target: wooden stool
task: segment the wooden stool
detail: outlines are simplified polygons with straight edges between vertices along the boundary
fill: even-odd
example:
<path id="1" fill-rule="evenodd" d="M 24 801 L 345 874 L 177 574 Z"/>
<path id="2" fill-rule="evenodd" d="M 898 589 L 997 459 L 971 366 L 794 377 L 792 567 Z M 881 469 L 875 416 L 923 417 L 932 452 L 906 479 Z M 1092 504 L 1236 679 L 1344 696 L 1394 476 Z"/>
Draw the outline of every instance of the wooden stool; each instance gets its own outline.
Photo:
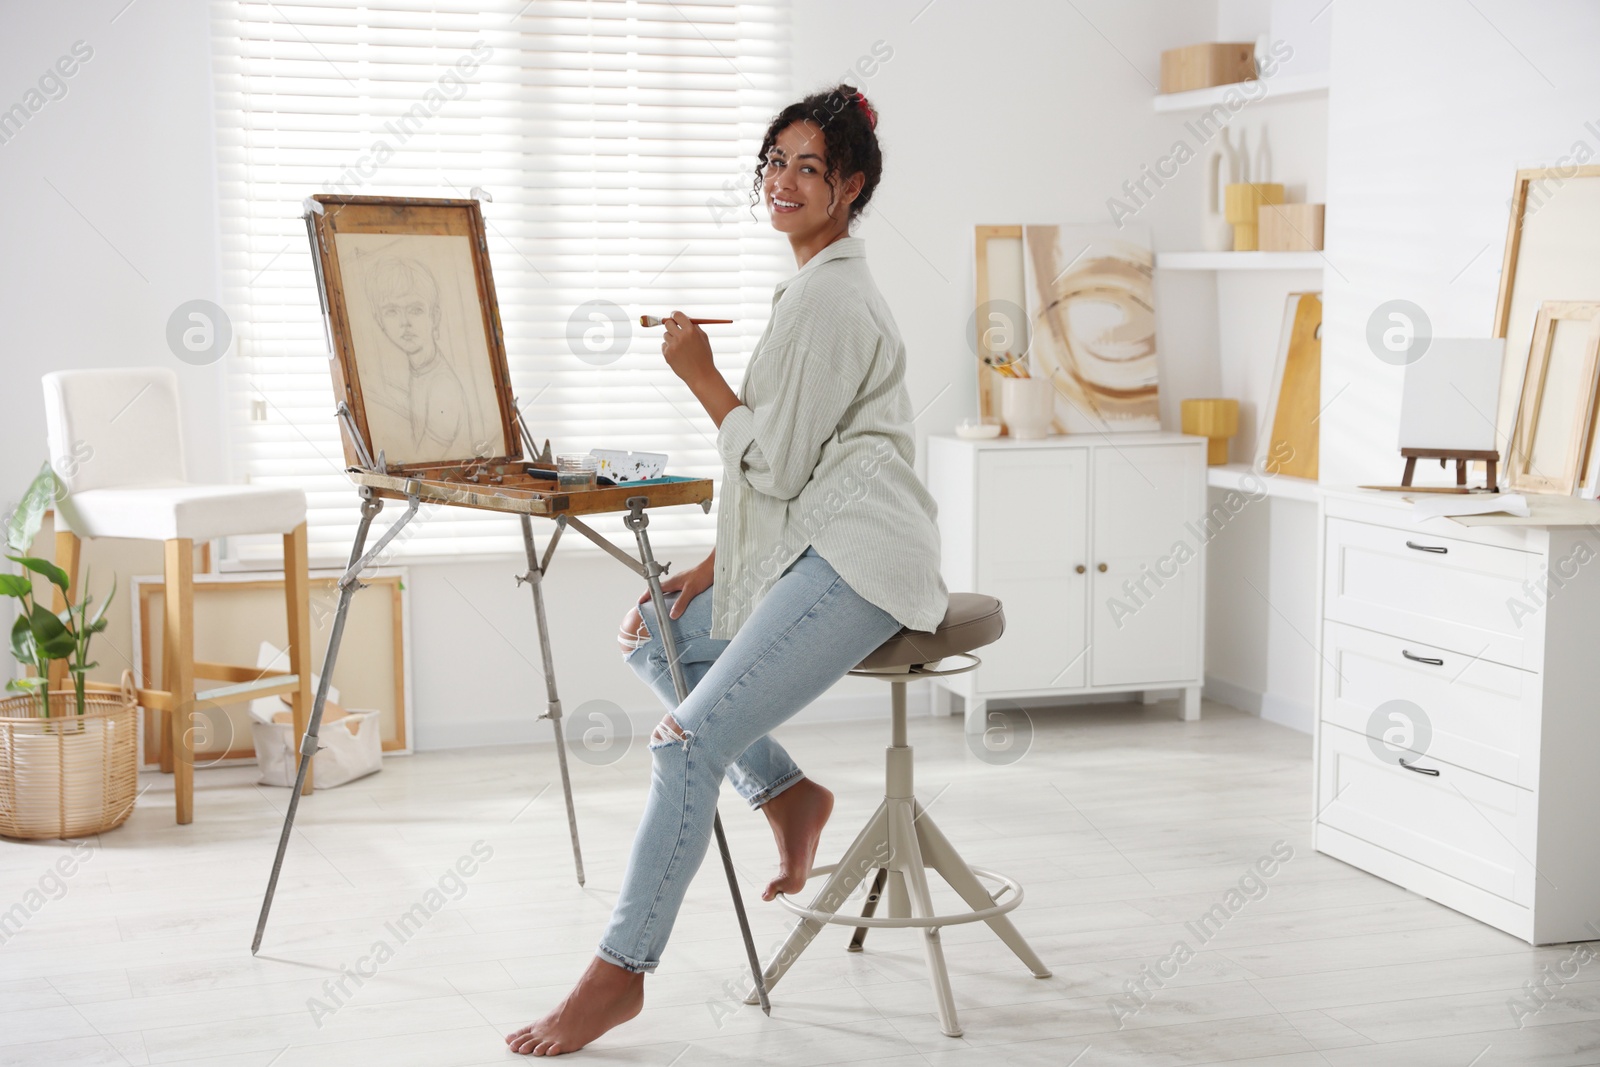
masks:
<path id="1" fill-rule="evenodd" d="M 905 684 L 918 678 L 963 673 L 980 665 L 972 650 L 994 642 L 1005 629 L 1000 600 L 977 593 L 953 593 L 944 621 L 934 633 L 902 630 L 849 673 L 890 681 L 892 700 L 891 744 L 886 751 L 885 799 L 838 863 L 814 868 L 811 874 L 829 876 L 809 906 L 801 906 L 780 893 L 777 900 L 802 918 L 763 972 L 769 992 L 826 923 L 857 927 L 849 950 L 860 951 L 868 927 L 922 929 L 925 954 L 942 1031 L 953 1038 L 961 1035 L 939 935 L 940 927 L 984 920 L 1038 979 L 1052 976 L 1006 915 L 1022 903 L 1023 889 L 1013 878 L 967 864 L 914 796 L 912 748 L 907 744 Z M 926 873 L 928 866 L 937 871 L 973 910 L 951 915 L 934 915 Z M 862 916 L 838 915 L 838 910 L 866 875 L 878 872 Z M 959 656 L 968 662 L 953 669 L 937 669 L 939 660 Z M 886 883 L 888 917 L 873 914 Z M 982 878 L 999 884 L 998 893 L 985 889 Z M 745 1001 L 755 1004 L 754 992 Z"/>
<path id="2" fill-rule="evenodd" d="M 174 775 L 176 822 L 185 825 L 193 820 L 193 714 L 197 704 L 235 703 L 263 696 L 290 693 L 295 734 L 303 737 L 311 709 L 310 628 L 304 491 L 298 489 L 242 485 L 204 485 L 187 482 L 181 439 L 177 376 L 169 369 L 56 371 L 43 377 L 51 463 L 69 491 L 56 505 L 56 562 L 69 576 L 69 596 L 75 597 L 81 538 L 109 537 L 164 541 L 165 548 L 162 689 L 139 689 L 138 704 L 162 715 L 161 770 Z M 193 611 L 193 546 L 225 536 L 280 533 L 283 537 L 289 670 L 194 661 Z M 197 694 L 196 676 L 230 683 Z M 65 664 L 53 666 L 51 688 L 59 687 Z M 57 590 L 55 607 L 62 609 L 67 599 Z"/>

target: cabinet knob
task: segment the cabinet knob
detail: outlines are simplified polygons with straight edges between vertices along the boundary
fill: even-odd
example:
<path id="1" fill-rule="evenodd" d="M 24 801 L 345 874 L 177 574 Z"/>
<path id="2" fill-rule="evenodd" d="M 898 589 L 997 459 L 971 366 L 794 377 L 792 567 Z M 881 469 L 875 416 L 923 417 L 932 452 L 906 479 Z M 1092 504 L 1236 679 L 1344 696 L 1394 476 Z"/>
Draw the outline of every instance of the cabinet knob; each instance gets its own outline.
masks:
<path id="1" fill-rule="evenodd" d="M 1097 565 L 1098 571 L 1102 573 L 1106 572 L 1108 568 L 1107 563 L 1102 562 Z"/>
<path id="2" fill-rule="evenodd" d="M 1080 574 L 1084 574 L 1086 571 L 1086 567 L 1082 564 L 1078 564 L 1075 568 L 1076 573 Z"/>

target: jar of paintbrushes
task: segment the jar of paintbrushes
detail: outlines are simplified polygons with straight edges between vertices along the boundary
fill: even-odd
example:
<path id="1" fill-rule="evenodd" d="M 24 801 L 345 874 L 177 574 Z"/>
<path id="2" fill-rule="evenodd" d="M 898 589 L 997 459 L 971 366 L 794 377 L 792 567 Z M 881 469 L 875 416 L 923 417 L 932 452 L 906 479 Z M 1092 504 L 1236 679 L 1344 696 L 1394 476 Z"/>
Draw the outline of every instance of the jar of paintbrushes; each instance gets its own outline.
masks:
<path id="1" fill-rule="evenodd" d="M 1001 417 L 1011 437 L 1022 439 L 1034 439 L 1048 436 L 1052 428 L 1054 401 L 1054 391 L 1049 380 L 1031 378 L 1026 363 L 1021 359 L 992 362 L 993 369 L 1001 375 L 1000 390 Z"/>

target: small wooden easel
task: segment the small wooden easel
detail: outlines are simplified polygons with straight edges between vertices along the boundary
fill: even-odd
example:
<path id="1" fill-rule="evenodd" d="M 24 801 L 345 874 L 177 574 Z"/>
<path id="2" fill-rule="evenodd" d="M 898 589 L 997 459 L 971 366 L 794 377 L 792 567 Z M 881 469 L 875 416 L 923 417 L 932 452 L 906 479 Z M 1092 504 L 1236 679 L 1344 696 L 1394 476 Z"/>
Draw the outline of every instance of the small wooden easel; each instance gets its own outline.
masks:
<path id="1" fill-rule="evenodd" d="M 1488 492 L 1498 492 L 1497 481 L 1497 466 L 1500 454 L 1495 450 L 1440 450 L 1420 448 L 1402 448 L 1401 453 L 1406 461 L 1401 483 L 1402 487 L 1411 488 L 1417 459 L 1439 459 L 1441 468 L 1445 467 L 1448 461 L 1454 460 L 1456 464 L 1456 492 L 1468 492 L 1467 479 L 1467 462 L 1478 460 L 1484 461 L 1486 465 L 1486 487 Z"/>

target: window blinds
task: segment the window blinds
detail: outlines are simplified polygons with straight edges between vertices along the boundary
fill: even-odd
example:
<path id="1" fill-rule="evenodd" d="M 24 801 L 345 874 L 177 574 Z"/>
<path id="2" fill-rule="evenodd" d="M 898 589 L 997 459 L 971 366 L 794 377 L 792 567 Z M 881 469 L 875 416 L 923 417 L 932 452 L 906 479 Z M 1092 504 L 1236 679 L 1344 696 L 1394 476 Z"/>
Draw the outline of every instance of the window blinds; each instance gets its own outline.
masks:
<path id="1" fill-rule="evenodd" d="M 605 447 L 669 452 L 671 473 L 712 477 L 719 471 L 713 424 L 659 357 L 660 331 L 639 328 L 637 315 L 683 309 L 736 324 L 708 327 L 719 366 L 736 387 L 770 310 L 771 287 L 795 268 L 786 242 L 748 204 L 756 153 L 768 121 L 788 101 L 787 0 L 537 0 L 352 3 L 219 0 L 212 5 L 224 304 L 236 331 L 226 375 L 232 470 L 255 484 L 295 485 L 307 490 L 312 557 L 342 562 L 354 534 L 359 500 L 344 474 L 324 333 L 301 207 L 313 192 L 467 198 L 482 188 L 490 254 L 514 390 L 535 438 L 560 452 Z M 516 520 L 462 509 L 426 508 L 394 552 L 403 559 L 521 551 Z M 654 514 L 650 530 L 659 545 L 709 540 L 715 519 L 694 508 Z M 229 546 L 234 559 L 271 558 L 275 538 Z M 627 536 L 616 519 L 596 524 L 609 534 Z"/>

